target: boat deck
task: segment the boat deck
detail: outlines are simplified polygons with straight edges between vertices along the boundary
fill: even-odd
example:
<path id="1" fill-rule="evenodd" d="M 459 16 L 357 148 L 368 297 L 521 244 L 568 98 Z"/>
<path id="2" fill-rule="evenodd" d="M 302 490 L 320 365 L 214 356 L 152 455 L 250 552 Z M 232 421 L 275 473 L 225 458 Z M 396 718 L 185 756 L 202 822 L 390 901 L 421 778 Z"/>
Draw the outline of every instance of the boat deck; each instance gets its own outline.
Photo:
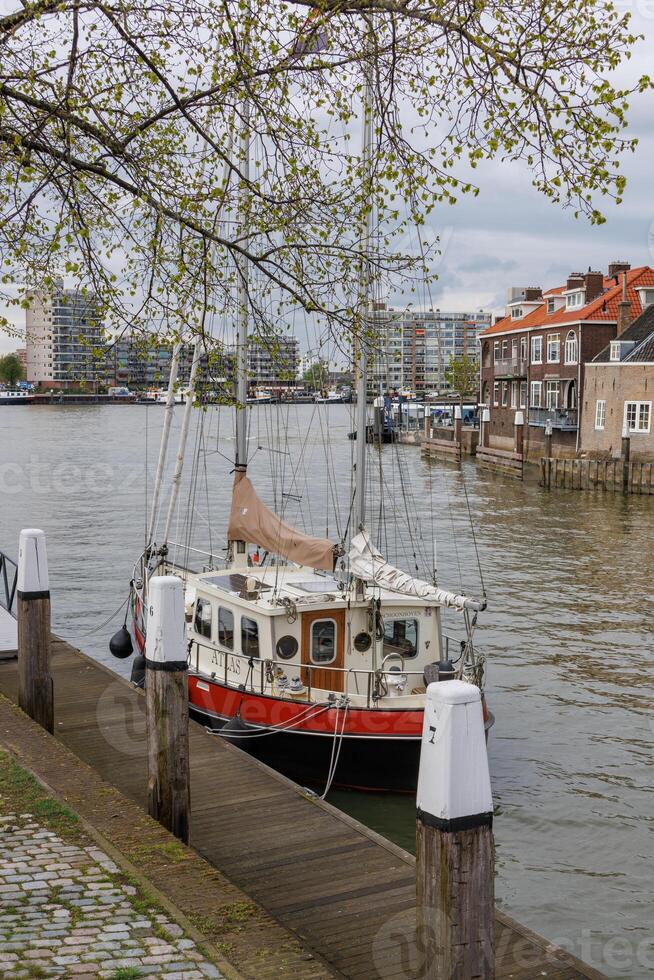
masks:
<path id="1" fill-rule="evenodd" d="M 192 846 L 278 921 L 337 976 L 361 980 L 405 980 L 416 973 L 415 908 L 415 862 L 411 855 L 328 805 L 308 795 L 302 789 L 192 722 L 190 728 L 192 791 Z M 56 737 L 76 756 L 92 766 L 104 779 L 144 808 L 146 804 L 145 696 L 113 673 L 64 642 L 53 638 L 53 662 Z M 498 911 L 496 937 L 496 979 L 546 977 L 552 980 L 599 979 L 603 976 Z M 17 684 L 15 659 L 0 662 L 0 692 L 15 701 Z"/>
<path id="2" fill-rule="evenodd" d="M 0 659 L 15 654 L 17 649 L 17 621 L 4 607 L 0 606 Z"/>

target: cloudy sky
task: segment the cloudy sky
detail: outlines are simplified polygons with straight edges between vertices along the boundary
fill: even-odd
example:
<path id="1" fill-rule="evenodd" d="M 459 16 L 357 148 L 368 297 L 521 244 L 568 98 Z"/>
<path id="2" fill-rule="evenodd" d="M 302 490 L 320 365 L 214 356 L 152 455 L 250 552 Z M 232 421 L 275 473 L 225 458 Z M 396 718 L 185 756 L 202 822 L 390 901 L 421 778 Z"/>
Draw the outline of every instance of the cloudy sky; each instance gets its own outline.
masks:
<path id="1" fill-rule="evenodd" d="M 498 313 L 504 305 L 507 287 L 532 285 L 547 288 L 561 283 L 570 271 L 606 270 L 609 262 L 620 258 L 634 265 L 654 264 L 654 197 L 652 193 L 654 148 L 654 90 L 632 100 L 629 131 L 641 141 L 635 154 L 624 157 L 623 170 L 629 181 L 622 205 L 607 209 L 607 222 L 598 228 L 549 203 L 531 186 L 528 170 L 518 165 L 490 164 L 480 167 L 476 174 L 481 191 L 477 198 L 462 198 L 455 207 L 445 208 L 435 217 L 432 232 L 440 236 L 442 253 L 438 264 L 439 280 L 428 295 L 411 297 L 417 305 L 433 305 L 447 311 L 484 309 Z M 646 36 L 631 61 L 616 78 L 616 84 L 627 84 L 651 69 L 651 53 L 654 40 L 654 0 L 622 0 L 617 7 L 631 10 L 633 30 Z M 15 349 L 17 341 L 0 335 L 0 351 Z M 21 325 L 21 313 L 14 313 L 17 325 Z"/>

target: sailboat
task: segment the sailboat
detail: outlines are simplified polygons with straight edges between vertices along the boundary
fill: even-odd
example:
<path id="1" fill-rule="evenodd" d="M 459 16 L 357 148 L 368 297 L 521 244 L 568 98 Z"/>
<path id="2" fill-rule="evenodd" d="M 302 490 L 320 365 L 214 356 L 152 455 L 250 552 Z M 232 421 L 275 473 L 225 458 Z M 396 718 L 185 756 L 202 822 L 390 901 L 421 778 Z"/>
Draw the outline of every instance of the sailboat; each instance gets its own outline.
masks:
<path id="1" fill-rule="evenodd" d="M 349 525 L 352 533 L 347 547 L 326 537 L 314 537 L 288 524 L 261 500 L 248 474 L 246 421 L 247 387 L 247 263 L 239 265 L 239 305 L 233 490 L 227 529 L 227 554 L 221 566 L 198 572 L 170 560 L 168 544 L 194 396 L 195 372 L 192 368 L 168 510 L 160 545 L 153 540 L 174 400 L 178 356 L 174 354 L 146 548 L 134 568 L 132 590 L 132 632 L 141 655 L 146 651 L 148 577 L 174 573 L 184 579 L 187 604 L 190 712 L 207 727 L 301 782 L 321 786 L 324 794 L 333 786 L 370 790 L 412 792 L 416 786 L 427 684 L 456 677 L 483 687 L 484 661 L 473 645 L 474 625 L 485 602 L 416 578 L 390 563 L 374 545 L 366 524 L 367 340 L 359 333 L 357 399 L 356 484 Z M 456 609 L 462 619 L 462 638 L 452 638 L 443 632 L 443 610 Z M 368 308 L 369 276 L 363 262 L 358 303 L 363 320 Z M 364 154 L 369 153 L 372 130 L 369 112 L 364 113 Z M 249 157 L 246 135 L 241 164 L 247 181 Z M 370 239 L 370 214 L 361 232 L 365 242 Z M 493 719 L 483 706 L 488 726 Z"/>

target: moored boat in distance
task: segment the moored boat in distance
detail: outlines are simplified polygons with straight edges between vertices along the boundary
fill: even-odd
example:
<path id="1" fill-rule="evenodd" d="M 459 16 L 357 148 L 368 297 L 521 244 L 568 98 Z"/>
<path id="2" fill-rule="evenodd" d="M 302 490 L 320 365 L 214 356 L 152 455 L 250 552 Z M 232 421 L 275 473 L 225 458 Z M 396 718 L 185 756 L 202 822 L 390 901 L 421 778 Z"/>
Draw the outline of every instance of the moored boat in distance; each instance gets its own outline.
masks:
<path id="1" fill-rule="evenodd" d="M 32 389 L 23 387 L 24 388 L 0 388 L 0 405 L 12 405 L 29 404 L 34 402 L 34 394 Z"/>

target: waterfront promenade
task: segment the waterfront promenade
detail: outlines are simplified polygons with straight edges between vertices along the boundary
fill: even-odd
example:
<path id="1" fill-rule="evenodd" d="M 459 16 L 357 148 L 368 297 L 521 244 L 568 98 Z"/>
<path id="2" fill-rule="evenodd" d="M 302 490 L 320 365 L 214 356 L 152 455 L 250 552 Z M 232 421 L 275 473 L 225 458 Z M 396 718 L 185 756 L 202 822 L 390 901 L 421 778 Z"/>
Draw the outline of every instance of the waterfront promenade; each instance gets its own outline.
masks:
<path id="1" fill-rule="evenodd" d="M 159 827 L 142 812 L 146 796 L 143 694 L 67 644 L 54 639 L 55 735 L 54 740 L 4 700 L 0 702 L 0 732 L 21 761 L 92 820 L 94 794 L 124 794 L 131 803 L 128 808 L 118 807 L 103 825 L 109 836 L 146 873 L 199 924 L 216 912 L 216 898 L 207 886 L 215 875 L 220 888 L 238 888 L 244 902 L 242 931 L 232 929 L 219 948 L 240 973 L 259 978 L 268 975 L 302 977 L 340 976 L 360 980 L 408 978 L 408 962 L 418 965 L 420 952 L 415 939 L 415 874 L 414 857 L 192 723 L 190 738 L 192 773 L 192 850 L 173 844 L 185 857 L 178 863 L 172 855 L 162 870 L 158 851 L 150 852 L 142 828 Z M 600 974 L 499 913 L 496 934 L 496 977 L 601 978 Z M 0 663 L 0 692 L 13 701 L 16 696 L 16 662 Z M 196 852 L 216 870 L 210 876 L 188 866 Z M 252 973 L 252 955 L 262 966 Z M 264 971 L 277 959 L 274 973 Z"/>

